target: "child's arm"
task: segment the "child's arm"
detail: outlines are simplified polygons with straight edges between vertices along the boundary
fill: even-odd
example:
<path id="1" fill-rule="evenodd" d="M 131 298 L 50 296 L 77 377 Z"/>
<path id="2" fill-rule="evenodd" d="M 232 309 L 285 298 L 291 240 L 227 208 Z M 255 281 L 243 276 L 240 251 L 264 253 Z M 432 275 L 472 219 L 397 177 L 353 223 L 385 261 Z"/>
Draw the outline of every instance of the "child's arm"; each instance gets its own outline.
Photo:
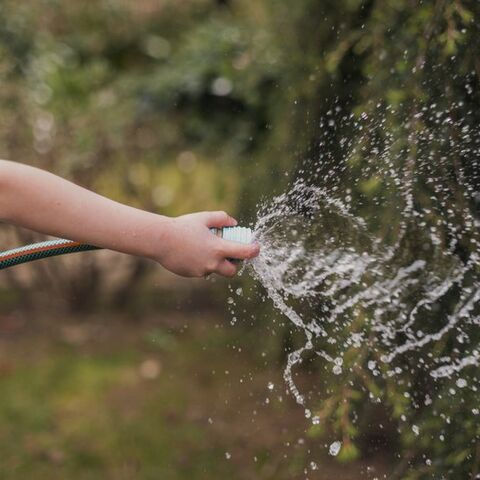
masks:
<path id="1" fill-rule="evenodd" d="M 155 260 L 171 271 L 180 275 L 198 277 L 214 272 L 226 276 L 233 276 L 236 272 L 236 266 L 226 258 L 244 259 L 256 256 L 259 251 L 258 245 L 247 245 L 226 241 L 210 233 L 209 227 L 235 226 L 237 222 L 224 212 L 202 212 L 171 218 L 130 207 L 108 199 L 42 170 L 13 162 L 0 160 L 0 218 L 4 221 L 44 233 Z"/>

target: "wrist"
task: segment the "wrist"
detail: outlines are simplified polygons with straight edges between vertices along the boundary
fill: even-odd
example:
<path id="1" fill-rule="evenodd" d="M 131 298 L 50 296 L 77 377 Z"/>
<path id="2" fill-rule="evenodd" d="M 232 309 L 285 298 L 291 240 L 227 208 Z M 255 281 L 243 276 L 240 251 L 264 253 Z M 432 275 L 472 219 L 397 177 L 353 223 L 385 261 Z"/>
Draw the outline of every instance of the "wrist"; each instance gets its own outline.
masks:
<path id="1" fill-rule="evenodd" d="M 152 218 L 149 222 L 149 227 L 145 233 L 141 256 L 151 259 L 162 264 L 165 257 L 171 249 L 171 242 L 174 218 L 156 214 L 151 214 Z"/>

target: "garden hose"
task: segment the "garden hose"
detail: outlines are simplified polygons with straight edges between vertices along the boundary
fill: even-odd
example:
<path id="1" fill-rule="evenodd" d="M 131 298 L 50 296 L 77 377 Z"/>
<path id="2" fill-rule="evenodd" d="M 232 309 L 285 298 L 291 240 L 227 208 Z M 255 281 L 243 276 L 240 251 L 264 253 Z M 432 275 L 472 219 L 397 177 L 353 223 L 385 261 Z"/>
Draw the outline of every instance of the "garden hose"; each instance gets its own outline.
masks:
<path id="1" fill-rule="evenodd" d="M 0 270 L 24 263 L 30 262 L 44 258 L 73 253 L 100 249 L 100 247 L 64 239 L 56 239 L 32 244 L 0 252 Z M 234 241 L 242 243 L 250 243 L 252 239 L 252 232 L 250 228 L 246 227 L 225 227 L 221 229 L 213 228 L 210 230 L 216 235 L 230 241 Z"/>

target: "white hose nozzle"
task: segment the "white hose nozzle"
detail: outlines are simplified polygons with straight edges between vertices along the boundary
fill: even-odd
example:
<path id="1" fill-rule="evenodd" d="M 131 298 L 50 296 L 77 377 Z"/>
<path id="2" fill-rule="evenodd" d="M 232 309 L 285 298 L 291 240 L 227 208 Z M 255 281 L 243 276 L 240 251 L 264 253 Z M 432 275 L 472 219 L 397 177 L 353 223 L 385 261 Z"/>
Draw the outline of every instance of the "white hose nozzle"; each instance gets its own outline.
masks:
<path id="1" fill-rule="evenodd" d="M 226 240 L 231 241 L 247 244 L 252 243 L 252 230 L 248 227 L 242 227 L 236 226 L 234 227 L 226 227 L 219 229 L 215 228 L 211 228 L 212 233 Z"/>

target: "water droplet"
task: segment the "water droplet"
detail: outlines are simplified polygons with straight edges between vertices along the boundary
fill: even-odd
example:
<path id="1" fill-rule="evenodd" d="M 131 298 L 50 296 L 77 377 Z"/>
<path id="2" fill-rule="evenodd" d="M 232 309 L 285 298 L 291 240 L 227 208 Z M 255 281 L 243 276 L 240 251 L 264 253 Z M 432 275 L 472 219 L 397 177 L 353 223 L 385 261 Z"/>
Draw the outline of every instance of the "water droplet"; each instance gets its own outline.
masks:
<path id="1" fill-rule="evenodd" d="M 338 441 L 334 441 L 329 447 L 329 454 L 332 456 L 337 456 L 340 451 L 342 446 L 342 442 Z"/>
<path id="2" fill-rule="evenodd" d="M 457 378 L 456 384 L 458 388 L 465 388 L 467 385 L 467 381 L 465 379 L 461 378 L 459 378 L 458 380 Z"/>

